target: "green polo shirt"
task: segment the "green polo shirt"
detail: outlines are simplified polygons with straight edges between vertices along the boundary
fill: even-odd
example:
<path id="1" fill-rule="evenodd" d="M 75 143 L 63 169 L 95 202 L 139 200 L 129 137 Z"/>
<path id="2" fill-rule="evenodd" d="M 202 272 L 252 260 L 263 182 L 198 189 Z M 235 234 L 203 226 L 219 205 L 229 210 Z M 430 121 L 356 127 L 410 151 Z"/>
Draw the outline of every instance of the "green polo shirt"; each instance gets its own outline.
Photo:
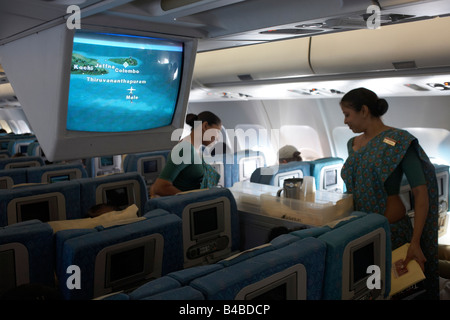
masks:
<path id="1" fill-rule="evenodd" d="M 182 191 L 186 191 L 190 190 L 199 189 L 203 176 L 203 168 L 202 161 L 199 155 L 195 150 L 193 145 L 188 141 L 182 141 L 169 153 L 166 164 L 159 176 L 159 178 L 169 181 L 177 188 Z"/>

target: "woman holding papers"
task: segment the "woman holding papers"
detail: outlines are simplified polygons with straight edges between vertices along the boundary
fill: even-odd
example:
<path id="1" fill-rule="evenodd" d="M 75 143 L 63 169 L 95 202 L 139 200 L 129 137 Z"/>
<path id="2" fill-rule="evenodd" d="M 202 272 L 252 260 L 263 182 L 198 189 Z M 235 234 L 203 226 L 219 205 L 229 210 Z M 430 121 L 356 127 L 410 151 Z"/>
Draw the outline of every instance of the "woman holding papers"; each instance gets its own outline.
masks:
<path id="1" fill-rule="evenodd" d="M 392 250 L 406 243 L 411 243 L 403 262 L 407 265 L 412 259 L 417 261 L 426 275 L 427 298 L 434 299 L 439 299 L 438 263 L 437 252 L 438 224 L 438 189 L 434 167 L 419 144 L 417 139 L 407 131 L 386 126 L 380 117 L 388 111 L 388 102 L 384 99 L 379 99 L 375 93 L 365 88 L 360 88 L 349 91 L 342 99 L 340 105 L 345 118 L 344 122 L 353 132 L 362 134 L 352 138 L 348 142 L 348 149 L 349 155 L 343 167 L 341 175 L 345 182 L 349 192 L 353 194 L 355 210 L 383 214 L 391 224 L 391 234 Z M 400 187 L 403 175 L 407 178 L 413 192 L 415 214 L 413 227 L 406 213 L 406 209 L 399 195 Z"/>

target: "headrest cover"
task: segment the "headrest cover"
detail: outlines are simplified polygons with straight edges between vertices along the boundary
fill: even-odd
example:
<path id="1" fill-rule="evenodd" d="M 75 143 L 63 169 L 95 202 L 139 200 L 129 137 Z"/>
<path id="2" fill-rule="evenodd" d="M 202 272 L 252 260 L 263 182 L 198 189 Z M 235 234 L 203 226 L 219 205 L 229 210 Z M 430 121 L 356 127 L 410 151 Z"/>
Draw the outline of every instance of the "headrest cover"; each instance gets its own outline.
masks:
<path id="1" fill-rule="evenodd" d="M 136 205 L 132 203 L 132 205 L 121 211 L 111 211 L 103 214 L 94 218 L 88 218 L 67 220 L 53 221 L 49 221 L 48 223 L 53 229 L 54 233 L 62 230 L 75 229 L 87 229 L 94 228 L 101 225 L 106 227 L 115 224 L 122 224 L 121 220 L 128 223 L 136 221 L 138 209 Z"/>

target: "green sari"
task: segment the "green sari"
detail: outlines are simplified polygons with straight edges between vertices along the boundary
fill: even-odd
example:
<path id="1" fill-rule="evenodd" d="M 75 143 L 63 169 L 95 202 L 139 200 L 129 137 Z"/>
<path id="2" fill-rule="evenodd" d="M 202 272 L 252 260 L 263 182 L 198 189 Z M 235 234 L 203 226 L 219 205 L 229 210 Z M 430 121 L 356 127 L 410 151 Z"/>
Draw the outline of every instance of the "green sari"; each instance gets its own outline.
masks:
<path id="1" fill-rule="evenodd" d="M 389 176 L 400 163 L 409 147 L 413 146 L 419 156 L 426 179 L 429 198 L 429 209 L 426 222 L 421 236 L 421 248 L 427 260 L 425 264 L 425 284 L 428 299 L 439 299 L 438 249 L 438 189 L 435 171 L 434 167 L 414 136 L 405 130 L 395 129 L 389 129 L 376 136 L 365 146 L 355 152 L 349 152 L 349 156 L 343 166 L 341 175 L 346 185 L 348 192 L 353 194 L 355 211 L 384 214 L 386 206 L 387 196 L 384 183 Z M 392 250 L 411 240 L 413 227 L 408 217 L 391 224 L 391 232 Z"/>

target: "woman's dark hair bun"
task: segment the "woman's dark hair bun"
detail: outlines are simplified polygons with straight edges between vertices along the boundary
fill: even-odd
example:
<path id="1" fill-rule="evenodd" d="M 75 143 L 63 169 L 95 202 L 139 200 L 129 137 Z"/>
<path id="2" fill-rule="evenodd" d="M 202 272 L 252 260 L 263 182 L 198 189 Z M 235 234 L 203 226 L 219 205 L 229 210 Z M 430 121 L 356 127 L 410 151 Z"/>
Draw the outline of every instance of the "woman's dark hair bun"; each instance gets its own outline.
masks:
<path id="1" fill-rule="evenodd" d="M 185 119 L 186 124 L 187 124 L 193 128 L 194 126 L 194 122 L 199 120 L 198 117 L 198 115 L 191 113 L 190 113 L 186 115 L 186 121 Z"/>
<path id="2" fill-rule="evenodd" d="M 213 113 L 208 111 L 203 111 L 197 115 L 192 113 L 187 114 L 186 117 L 186 124 L 187 124 L 193 128 L 194 128 L 195 121 L 207 122 L 210 125 L 220 125 L 221 123 L 221 119 Z"/>
<path id="3" fill-rule="evenodd" d="M 386 100 L 384 99 L 378 99 L 377 102 L 377 106 L 378 116 L 382 116 L 383 115 L 387 112 L 388 108 L 388 104 Z"/>
<path id="4" fill-rule="evenodd" d="M 375 92 L 365 88 L 357 88 L 352 90 L 345 94 L 341 100 L 341 104 L 344 103 L 351 107 L 358 112 L 361 111 L 363 105 L 366 105 L 368 107 L 371 114 L 376 117 L 380 117 L 386 113 L 388 109 L 388 102 L 384 99 L 378 97 Z"/>

